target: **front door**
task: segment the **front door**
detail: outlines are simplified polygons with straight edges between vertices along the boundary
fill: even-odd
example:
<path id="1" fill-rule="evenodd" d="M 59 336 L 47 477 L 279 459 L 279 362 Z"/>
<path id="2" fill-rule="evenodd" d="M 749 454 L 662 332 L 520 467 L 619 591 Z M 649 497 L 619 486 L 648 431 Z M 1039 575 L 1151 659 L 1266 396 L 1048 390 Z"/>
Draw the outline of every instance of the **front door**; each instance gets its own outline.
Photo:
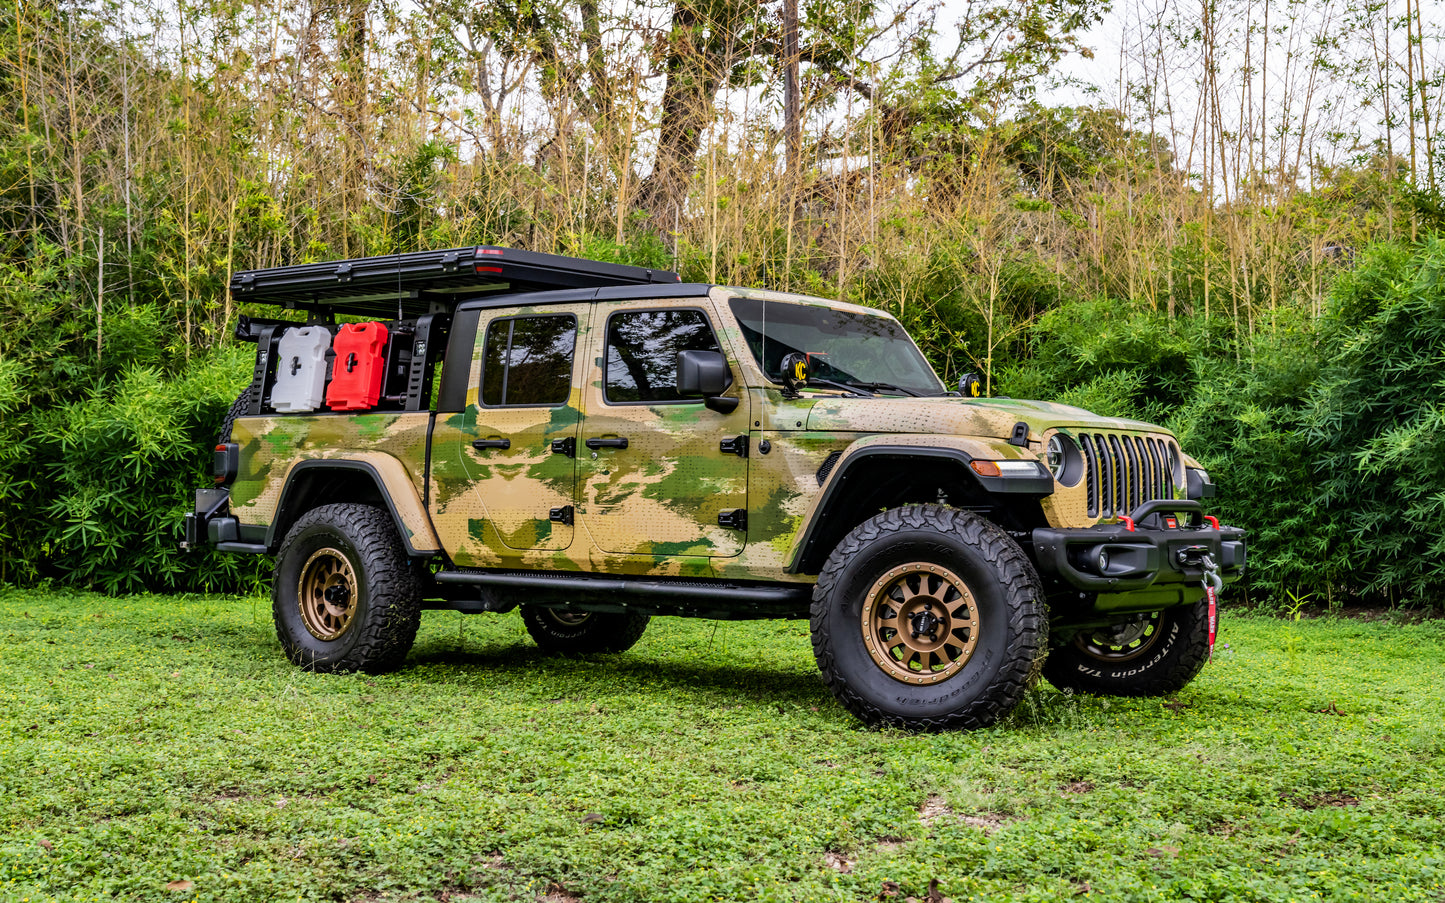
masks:
<path id="1" fill-rule="evenodd" d="M 473 493 L 485 514 L 481 536 L 472 537 L 505 556 L 507 550 L 563 550 L 572 544 L 576 481 L 575 441 L 580 417 L 573 386 L 578 333 L 586 328 L 587 305 L 567 305 L 484 316 L 477 330 L 482 353 L 476 403 L 466 408 L 460 457 Z"/>
<path id="2" fill-rule="evenodd" d="M 578 442 L 580 514 L 594 544 L 605 552 L 667 559 L 690 556 L 734 556 L 741 552 L 746 539 L 749 407 L 736 362 L 729 362 L 736 381 L 726 394 L 742 402 L 729 414 L 707 408 L 702 398 L 681 398 L 676 391 L 675 355 L 682 350 L 720 350 L 708 299 L 690 299 L 660 306 L 656 300 L 596 304 L 593 327 L 603 340 L 583 397 L 585 416 Z"/>

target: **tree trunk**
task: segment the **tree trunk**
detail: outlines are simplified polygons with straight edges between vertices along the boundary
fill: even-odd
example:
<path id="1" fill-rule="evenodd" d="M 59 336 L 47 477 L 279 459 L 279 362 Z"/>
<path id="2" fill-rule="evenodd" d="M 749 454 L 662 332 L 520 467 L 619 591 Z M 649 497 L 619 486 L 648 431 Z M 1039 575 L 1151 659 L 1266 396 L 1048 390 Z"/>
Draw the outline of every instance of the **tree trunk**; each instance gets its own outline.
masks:
<path id="1" fill-rule="evenodd" d="M 680 0 L 675 6 L 666 63 L 666 82 L 662 98 L 657 157 L 652 171 L 639 188 L 639 203 L 659 223 L 667 222 L 671 211 L 682 202 L 696 166 L 696 157 L 703 133 L 714 115 L 714 102 L 725 63 L 716 37 L 708 32 L 716 30 L 697 9 L 694 0 Z"/>
<path id="2" fill-rule="evenodd" d="M 783 29 L 782 41 L 784 81 L 784 98 L 786 153 L 786 168 L 790 181 L 797 183 L 801 154 L 800 90 L 799 81 L 799 30 L 797 0 L 784 0 L 782 25 Z"/>

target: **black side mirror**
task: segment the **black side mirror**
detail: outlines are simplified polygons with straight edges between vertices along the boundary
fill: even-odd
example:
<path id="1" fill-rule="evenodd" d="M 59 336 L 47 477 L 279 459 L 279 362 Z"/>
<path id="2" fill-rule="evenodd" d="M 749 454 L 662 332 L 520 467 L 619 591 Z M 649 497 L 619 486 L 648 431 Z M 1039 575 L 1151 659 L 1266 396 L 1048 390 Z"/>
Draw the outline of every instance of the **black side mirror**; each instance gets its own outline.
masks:
<path id="1" fill-rule="evenodd" d="M 704 397 L 707 407 L 727 414 L 737 406 L 737 399 L 719 397 L 732 385 L 732 376 L 725 357 L 721 352 L 705 350 L 687 350 L 676 353 L 676 384 L 678 395 L 685 397 Z"/>
<path id="2" fill-rule="evenodd" d="M 676 353 L 676 382 L 678 394 L 685 397 L 720 395 L 732 384 L 731 374 L 725 358 L 720 352 L 703 350 L 687 350 Z"/>

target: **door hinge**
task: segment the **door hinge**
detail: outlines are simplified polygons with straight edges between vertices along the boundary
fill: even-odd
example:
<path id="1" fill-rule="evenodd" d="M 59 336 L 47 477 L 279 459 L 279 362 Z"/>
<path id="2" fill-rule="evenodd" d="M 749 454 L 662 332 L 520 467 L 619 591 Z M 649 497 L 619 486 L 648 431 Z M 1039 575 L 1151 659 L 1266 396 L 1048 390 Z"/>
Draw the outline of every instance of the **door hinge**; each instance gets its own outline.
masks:
<path id="1" fill-rule="evenodd" d="M 576 439 L 572 437 L 561 439 L 555 439 L 551 441 L 550 449 L 553 454 L 562 454 L 570 458 L 575 458 L 576 454 Z"/>
<path id="2" fill-rule="evenodd" d="M 718 519 L 719 526 L 731 529 L 740 530 L 746 530 L 747 524 L 747 513 L 745 509 L 730 509 L 719 512 Z"/>
<path id="3" fill-rule="evenodd" d="M 749 455 L 749 437 L 746 433 L 732 438 L 726 439 L 721 441 L 719 446 L 722 453 L 727 453 L 734 454 L 742 458 L 747 458 Z"/>
<path id="4" fill-rule="evenodd" d="M 551 521 L 569 525 L 574 524 L 574 507 L 569 505 L 558 508 L 554 508 L 550 509 L 549 518 Z"/>

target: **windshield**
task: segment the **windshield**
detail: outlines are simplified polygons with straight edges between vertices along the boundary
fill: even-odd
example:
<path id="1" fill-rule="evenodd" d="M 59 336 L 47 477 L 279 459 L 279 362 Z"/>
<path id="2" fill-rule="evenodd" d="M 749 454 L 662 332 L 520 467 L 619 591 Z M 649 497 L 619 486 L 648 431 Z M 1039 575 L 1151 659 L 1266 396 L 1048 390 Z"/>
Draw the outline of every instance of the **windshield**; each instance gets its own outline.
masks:
<path id="1" fill-rule="evenodd" d="M 781 361 L 788 353 L 801 352 L 810 355 L 810 378 L 851 385 L 885 394 L 895 388 L 905 394 L 940 395 L 945 391 L 921 352 L 898 323 L 887 317 L 822 306 L 763 299 L 755 296 L 733 296 L 729 303 L 753 355 L 769 378 L 781 383 Z"/>

